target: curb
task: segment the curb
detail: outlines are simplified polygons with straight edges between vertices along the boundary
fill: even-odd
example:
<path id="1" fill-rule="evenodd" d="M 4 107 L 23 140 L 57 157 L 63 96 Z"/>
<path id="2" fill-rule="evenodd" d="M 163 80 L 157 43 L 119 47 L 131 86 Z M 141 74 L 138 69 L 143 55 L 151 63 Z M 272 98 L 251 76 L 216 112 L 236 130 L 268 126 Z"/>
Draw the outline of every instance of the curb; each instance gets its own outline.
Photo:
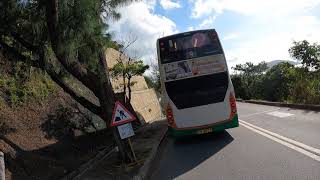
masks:
<path id="1" fill-rule="evenodd" d="M 151 172 L 151 168 L 155 159 L 157 154 L 158 154 L 159 148 L 161 144 L 165 138 L 167 134 L 167 128 L 165 128 L 162 133 L 160 139 L 159 143 L 156 143 L 153 147 L 150 155 L 146 160 L 143 166 L 140 168 L 138 173 L 131 179 L 134 180 L 144 180 L 149 178 Z"/>
<path id="2" fill-rule="evenodd" d="M 284 107 L 299 109 L 311 110 L 316 111 L 320 111 L 320 105 L 304 104 L 295 104 L 291 103 L 277 102 L 262 101 L 256 100 L 243 100 L 237 99 L 237 101 L 241 102 L 257 104 L 273 106 Z"/>

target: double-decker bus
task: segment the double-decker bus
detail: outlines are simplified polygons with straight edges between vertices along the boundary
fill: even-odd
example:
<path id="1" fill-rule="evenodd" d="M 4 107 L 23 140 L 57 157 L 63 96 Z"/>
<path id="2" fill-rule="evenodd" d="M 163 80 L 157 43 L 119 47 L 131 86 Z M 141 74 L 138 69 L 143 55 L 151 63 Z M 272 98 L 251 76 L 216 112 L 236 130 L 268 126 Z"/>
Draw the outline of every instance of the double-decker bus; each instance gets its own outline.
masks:
<path id="1" fill-rule="evenodd" d="M 168 122 L 168 133 L 174 136 L 179 136 L 209 133 L 239 126 L 234 88 L 230 78 L 226 60 L 217 32 L 213 29 L 207 30 L 200 30 L 187 32 L 164 37 L 157 40 L 157 51 L 162 94 L 162 104 L 165 109 Z"/>

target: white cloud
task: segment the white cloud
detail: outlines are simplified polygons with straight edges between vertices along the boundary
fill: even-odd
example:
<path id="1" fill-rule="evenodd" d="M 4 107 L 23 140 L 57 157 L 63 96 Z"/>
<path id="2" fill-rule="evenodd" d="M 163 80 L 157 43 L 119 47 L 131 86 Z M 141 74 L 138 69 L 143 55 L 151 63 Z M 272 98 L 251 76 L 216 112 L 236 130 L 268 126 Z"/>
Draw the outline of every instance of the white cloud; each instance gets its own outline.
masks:
<path id="1" fill-rule="evenodd" d="M 164 10 L 165 9 L 168 10 L 168 9 L 181 8 L 181 3 L 178 1 L 175 2 L 171 0 L 160 0 L 160 4 Z"/>
<path id="2" fill-rule="evenodd" d="M 263 61 L 268 61 L 280 59 L 292 59 L 287 51 L 291 47 L 294 40 L 300 41 L 305 39 L 312 42 L 320 41 L 320 35 L 319 31 L 320 27 L 320 20 L 313 16 L 300 16 L 293 19 L 287 20 L 287 22 L 277 22 L 271 27 L 275 30 L 261 32 L 259 37 L 250 37 L 250 32 L 245 39 L 238 40 L 240 37 L 234 42 L 233 47 L 229 49 L 225 49 L 226 56 L 230 63 L 229 62 L 230 67 L 236 64 L 243 63 L 249 61 L 256 63 Z M 226 44 L 226 40 L 223 38 L 223 44 Z M 279 24 L 284 25 L 283 30 L 282 28 Z"/>
<path id="3" fill-rule="evenodd" d="M 187 28 L 188 31 L 192 31 L 195 30 L 193 26 L 191 26 Z"/>
<path id="4" fill-rule="evenodd" d="M 223 40 L 233 40 L 238 38 L 239 37 L 238 34 L 234 33 L 231 33 L 229 34 L 224 37 L 223 36 Z"/>
<path id="5" fill-rule="evenodd" d="M 130 48 L 130 52 L 133 52 L 139 56 L 147 63 L 149 62 L 150 58 L 154 58 L 156 51 L 156 40 L 160 37 L 178 32 L 176 26 L 175 22 L 168 18 L 164 16 L 156 14 L 154 12 L 155 3 L 150 3 L 150 1 L 144 1 L 142 2 L 132 3 L 131 5 L 124 7 L 120 8 L 121 15 L 121 19 L 118 21 L 109 23 L 110 27 L 109 31 L 111 32 L 116 40 L 120 41 L 129 37 L 127 36 L 136 36 L 137 40 Z"/>
<path id="6" fill-rule="evenodd" d="M 198 18 L 206 16 L 212 14 L 220 14 L 227 10 L 239 13 L 245 15 L 256 15 L 260 16 L 261 15 L 276 16 L 291 13 L 295 13 L 308 10 L 314 7 L 320 3 L 320 0 L 259 0 L 218 0 L 189 0 L 193 6 L 192 15 L 190 15 L 194 18 Z"/>
<path id="7" fill-rule="evenodd" d="M 203 29 L 204 28 L 212 28 L 214 24 L 214 22 L 217 16 L 214 15 L 214 16 L 209 17 L 205 19 L 200 23 L 199 28 Z"/>
<path id="8" fill-rule="evenodd" d="M 215 25 L 216 28 L 223 28 L 227 34 L 221 39 L 224 46 L 226 56 L 229 61 L 230 66 L 248 61 L 257 63 L 264 60 L 269 61 L 276 59 L 291 59 L 288 50 L 292 45 L 293 40 L 301 40 L 305 39 L 312 42 L 316 40 L 320 41 L 320 21 L 319 16 L 313 15 L 315 8 L 320 8 L 320 0 L 260 0 L 189 0 L 193 9 L 192 8 L 191 18 L 198 19 L 202 21 L 197 27 L 201 28 Z M 211 17 L 224 18 L 224 12 L 233 12 L 236 16 L 233 21 L 242 21 L 235 26 L 231 26 L 232 30 L 225 29 L 225 26 L 217 26 L 216 21 Z M 229 31 L 237 32 L 237 34 L 228 34 Z"/>

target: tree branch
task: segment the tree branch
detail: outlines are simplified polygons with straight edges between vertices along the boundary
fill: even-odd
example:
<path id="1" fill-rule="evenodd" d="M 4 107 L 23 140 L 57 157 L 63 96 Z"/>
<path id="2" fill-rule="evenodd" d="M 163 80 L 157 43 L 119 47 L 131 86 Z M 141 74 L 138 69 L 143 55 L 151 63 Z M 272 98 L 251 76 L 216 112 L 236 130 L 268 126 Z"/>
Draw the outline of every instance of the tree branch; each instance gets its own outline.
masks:
<path id="1" fill-rule="evenodd" d="M 51 63 L 50 64 L 48 58 L 52 58 L 47 54 L 45 53 L 45 49 L 43 48 L 41 48 L 39 52 L 40 52 L 40 56 L 41 62 L 44 62 L 42 68 L 46 71 L 53 81 L 57 84 L 67 93 L 75 100 L 84 107 L 86 108 L 93 113 L 99 115 L 100 111 L 101 108 L 85 98 L 79 94 L 63 80 L 55 70 L 55 69 Z"/>
<path id="2" fill-rule="evenodd" d="M 68 56 L 64 51 L 64 45 L 59 36 L 59 28 L 58 23 L 59 19 L 58 12 L 58 4 L 57 0 L 47 0 L 46 3 L 46 14 L 47 24 L 51 41 L 52 47 L 55 54 L 60 63 L 64 66 L 65 69 L 82 83 L 96 95 L 97 95 L 99 90 L 96 81 L 99 77 L 92 72 L 82 66 L 76 59 L 72 59 L 68 57 Z"/>
<path id="3" fill-rule="evenodd" d="M 12 58 L 13 56 L 12 60 L 17 61 L 21 61 L 26 63 L 27 64 L 31 65 L 31 66 L 40 68 L 40 62 L 38 61 L 32 60 L 28 57 L 24 56 L 25 55 L 20 54 L 20 52 L 14 48 L 10 46 L 1 39 L 0 40 L 0 45 L 1 45 L 0 47 L 4 52 L 5 53 L 9 54 Z"/>
<path id="4" fill-rule="evenodd" d="M 100 107 L 91 102 L 77 93 L 66 83 L 60 78 L 58 74 L 51 69 L 53 68 L 47 68 L 46 72 L 48 73 L 52 80 L 56 83 L 67 93 L 74 99 L 84 107 L 86 108 L 93 113 L 98 115 L 100 112 Z"/>
<path id="5" fill-rule="evenodd" d="M 37 47 L 32 44 L 28 42 L 24 39 L 17 33 L 13 31 L 10 32 L 10 33 L 13 38 L 22 45 L 29 50 L 35 52 L 38 50 Z"/>
<path id="6" fill-rule="evenodd" d="M 39 64 L 44 61 L 44 56 L 41 57 L 41 60 L 31 60 L 30 58 L 23 55 L 18 52 L 18 51 L 1 40 L 0 41 L 0 49 L 2 49 L 8 55 L 12 57 L 11 60 L 24 62 L 34 67 L 36 67 L 44 70 L 48 73 L 52 80 L 74 99 L 83 106 L 95 114 L 99 114 L 100 112 L 100 107 L 91 102 L 77 93 L 63 81 L 53 69 L 54 68 L 47 68 Z"/>

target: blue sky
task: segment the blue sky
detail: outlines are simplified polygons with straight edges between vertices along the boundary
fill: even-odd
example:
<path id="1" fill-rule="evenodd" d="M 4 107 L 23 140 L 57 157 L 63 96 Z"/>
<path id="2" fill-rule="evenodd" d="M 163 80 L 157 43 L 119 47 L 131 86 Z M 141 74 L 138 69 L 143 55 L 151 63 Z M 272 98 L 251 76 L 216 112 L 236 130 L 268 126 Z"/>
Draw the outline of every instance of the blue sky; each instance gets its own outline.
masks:
<path id="1" fill-rule="evenodd" d="M 215 28 L 219 34 L 230 67 L 236 64 L 248 61 L 256 63 L 263 61 L 270 61 L 278 59 L 291 59 L 288 50 L 294 41 L 306 39 L 312 42 L 320 42 L 320 0 L 230 0 L 144 0 L 118 9 L 122 16 L 121 20 L 114 22 L 110 22 L 111 25 L 109 30 L 117 41 L 125 41 L 133 37 L 137 38 L 136 43 L 130 47 L 130 54 L 141 58 L 148 63 L 155 60 L 155 43 L 157 38 L 167 35 L 197 29 Z"/>

